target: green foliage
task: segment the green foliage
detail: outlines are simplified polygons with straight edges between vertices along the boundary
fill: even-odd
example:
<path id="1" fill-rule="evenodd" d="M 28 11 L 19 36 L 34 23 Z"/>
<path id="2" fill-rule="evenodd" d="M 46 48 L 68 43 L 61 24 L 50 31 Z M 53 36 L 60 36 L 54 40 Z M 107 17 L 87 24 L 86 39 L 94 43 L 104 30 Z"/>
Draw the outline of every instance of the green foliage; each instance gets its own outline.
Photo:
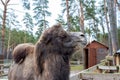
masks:
<path id="1" fill-rule="evenodd" d="M 30 8 L 30 4 L 29 0 L 22 0 L 23 4 L 23 6 L 24 8 L 29 10 Z"/>
<path id="2" fill-rule="evenodd" d="M 78 9 L 79 11 L 78 6 L 76 0 L 68 0 L 69 10 L 70 17 L 71 29 L 70 31 L 80 31 L 79 22 Z M 64 19 L 62 19 L 65 14 L 66 16 L 65 12 L 66 14 L 66 0 L 62 0 L 61 6 L 63 7 L 62 14 L 61 16 L 60 14 L 57 20 L 57 22 L 59 22 L 65 26 L 64 28 L 67 30 L 68 30 L 67 23 Z M 77 15 L 77 16 L 76 17 L 76 15 Z"/>
<path id="3" fill-rule="evenodd" d="M 103 38 L 105 34 L 104 35 L 105 32 L 104 24 L 103 20 L 105 20 L 104 15 L 104 10 L 103 1 L 97 1 L 97 2 L 101 2 L 103 4 L 98 3 L 101 5 L 98 6 L 97 4 L 96 6 L 96 0 L 70 0 L 68 1 L 69 3 L 69 7 L 70 21 L 72 28 L 71 32 L 72 31 L 80 31 L 80 3 L 84 4 L 83 5 L 83 9 L 84 19 L 85 19 L 84 21 L 85 25 L 84 23 L 85 29 L 85 33 L 88 35 L 93 37 L 97 40 L 99 38 L 99 34 L 101 34 L 103 34 L 103 35 Z M 59 22 L 64 23 L 62 24 L 67 25 L 67 22 L 63 19 L 62 18 L 64 17 L 62 17 L 65 13 L 66 16 L 66 0 L 62 0 L 61 6 L 63 7 L 62 14 L 61 19 L 59 15 L 59 18 L 56 20 Z M 103 33 L 99 32 L 101 31 L 100 30 L 102 26 L 103 32 Z"/>
<path id="4" fill-rule="evenodd" d="M 34 8 L 35 9 L 33 9 L 35 14 L 34 17 L 35 21 L 36 21 L 35 25 L 39 27 L 37 32 L 35 33 L 39 36 L 40 36 L 43 30 L 47 28 L 48 27 L 48 23 L 49 23 L 46 19 L 46 17 L 51 15 L 51 14 L 48 10 L 48 0 L 32 0 L 35 2 L 33 4 Z"/>
<path id="5" fill-rule="evenodd" d="M 79 8 L 78 3 L 76 0 L 68 0 L 69 5 L 68 3 L 69 7 L 69 12 L 70 16 L 77 15 L 78 13 Z M 65 14 L 66 8 L 66 0 L 62 0 L 61 6 L 63 7 L 62 14 Z"/>
<path id="6" fill-rule="evenodd" d="M 102 34 L 103 33 L 99 33 L 98 36 L 97 40 L 102 43 L 107 45 L 108 47 L 108 33 Z"/>
<path id="7" fill-rule="evenodd" d="M 64 22 L 66 21 L 64 20 L 62 15 L 58 15 L 58 19 L 55 20 L 63 25 L 68 25 Z"/>
<path id="8" fill-rule="evenodd" d="M 97 16 L 97 8 L 95 4 L 97 2 L 95 0 L 90 0 L 89 1 L 87 0 L 83 2 L 83 5 L 86 8 L 84 9 L 84 16 L 85 16 L 85 20 L 87 22 L 88 28 L 86 28 L 87 29 L 86 31 L 90 36 L 94 37 L 96 39 L 98 38 L 98 34 L 100 34 L 98 32 L 100 32 L 99 28 L 98 27 L 99 26 L 98 24 L 99 24 L 99 21 Z M 88 29 L 90 29 L 88 30 Z M 88 31 L 88 32 L 87 31 Z"/>
<path id="9" fill-rule="evenodd" d="M 21 30 L 15 29 L 15 28 L 11 30 L 8 28 L 6 28 L 5 40 L 5 44 L 6 48 L 8 44 L 7 45 L 8 41 L 9 34 L 12 34 L 11 35 L 10 46 L 13 45 L 18 45 L 16 44 L 24 43 L 24 39 L 25 35 L 26 35 L 26 39 L 27 37 L 26 42 L 30 43 L 29 42 L 31 43 L 35 43 L 37 41 L 35 37 L 31 34 L 28 33 L 28 32 L 25 34 L 25 32 Z M 10 30 L 10 33 L 9 32 Z M 0 38 L 1 38 L 1 37 L 0 36 Z"/>
<path id="10" fill-rule="evenodd" d="M 37 38 L 38 39 L 40 35 L 41 35 L 43 31 L 43 27 L 41 27 L 45 25 L 42 23 L 41 23 L 38 28 L 36 32 Z"/>
<path id="11" fill-rule="evenodd" d="M 82 59 L 82 54 L 79 50 L 79 52 L 73 54 L 71 60 L 73 61 L 77 61 Z"/>
<path id="12" fill-rule="evenodd" d="M 75 32 L 76 31 L 80 31 L 79 18 L 78 16 L 74 16 L 73 18 L 71 15 L 70 19 L 72 27 L 72 30 L 70 30 Z"/>
<path id="13" fill-rule="evenodd" d="M 67 24 L 67 22 L 63 19 L 63 15 L 58 15 L 58 18 L 55 20 L 59 23 L 62 24 L 64 29 L 67 30 L 68 29 Z"/>
<path id="14" fill-rule="evenodd" d="M 85 8 L 84 14 L 85 16 L 86 21 L 87 20 L 92 18 L 93 19 L 95 19 L 96 12 L 94 11 L 96 10 L 95 7 L 95 0 L 86 0 L 86 2 L 85 0 L 83 4 Z"/>
<path id="15" fill-rule="evenodd" d="M 19 17 L 14 13 L 16 11 L 12 9 L 9 9 L 7 14 L 6 21 L 6 27 L 12 28 L 10 27 L 16 27 L 16 28 L 21 26 L 19 21 L 15 18 Z"/>
<path id="16" fill-rule="evenodd" d="M 26 31 L 32 34 L 34 23 L 33 25 L 33 20 L 30 14 L 26 12 L 23 20 L 24 23 L 26 28 Z"/>

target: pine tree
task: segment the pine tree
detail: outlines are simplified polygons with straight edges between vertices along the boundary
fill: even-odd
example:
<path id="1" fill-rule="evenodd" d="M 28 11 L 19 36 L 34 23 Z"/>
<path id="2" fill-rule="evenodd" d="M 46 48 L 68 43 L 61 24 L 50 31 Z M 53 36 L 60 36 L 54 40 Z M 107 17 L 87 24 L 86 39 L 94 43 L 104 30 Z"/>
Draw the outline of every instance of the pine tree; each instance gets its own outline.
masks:
<path id="1" fill-rule="evenodd" d="M 32 0 L 34 1 L 33 5 L 34 7 L 33 11 L 34 9 L 34 18 L 36 22 L 36 26 L 38 26 L 38 31 L 35 33 L 39 36 L 40 36 L 42 32 L 43 31 L 48 27 L 48 23 L 49 23 L 46 19 L 46 17 L 51 15 L 51 14 L 48 10 L 48 2 L 49 4 L 48 0 Z"/>

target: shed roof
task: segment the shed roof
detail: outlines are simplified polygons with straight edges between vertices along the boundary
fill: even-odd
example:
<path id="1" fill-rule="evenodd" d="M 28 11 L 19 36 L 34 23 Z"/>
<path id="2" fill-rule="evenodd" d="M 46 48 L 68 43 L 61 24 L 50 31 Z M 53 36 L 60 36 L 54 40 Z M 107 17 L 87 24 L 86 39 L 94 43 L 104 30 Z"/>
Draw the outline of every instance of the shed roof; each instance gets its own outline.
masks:
<path id="1" fill-rule="evenodd" d="M 120 49 L 116 52 L 119 53 L 120 53 Z"/>
<path id="2" fill-rule="evenodd" d="M 120 54 L 120 49 L 115 53 L 114 52 L 114 56 L 116 54 Z"/>
<path id="3" fill-rule="evenodd" d="M 85 47 L 86 48 L 90 46 L 95 43 L 104 47 L 108 49 L 108 46 L 105 45 L 95 40 L 91 41 L 93 42 L 88 43 Z"/>

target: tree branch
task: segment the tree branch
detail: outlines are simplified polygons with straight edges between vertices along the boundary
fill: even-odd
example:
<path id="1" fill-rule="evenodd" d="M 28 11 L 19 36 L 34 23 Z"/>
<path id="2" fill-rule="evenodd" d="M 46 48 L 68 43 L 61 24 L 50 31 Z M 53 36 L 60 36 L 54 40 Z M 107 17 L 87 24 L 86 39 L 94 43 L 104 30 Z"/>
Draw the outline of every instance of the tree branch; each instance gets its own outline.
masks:
<path id="1" fill-rule="evenodd" d="M 7 5 L 10 1 L 11 0 L 6 0 L 5 4 L 6 3 Z"/>
<path id="2" fill-rule="evenodd" d="M 4 0 L 1 0 L 2 4 L 4 5 L 6 4 L 2 1 Z"/>
<path id="3" fill-rule="evenodd" d="M 116 1 L 117 6 L 118 4 L 118 8 L 120 11 L 120 2 L 119 4 L 117 0 Z"/>

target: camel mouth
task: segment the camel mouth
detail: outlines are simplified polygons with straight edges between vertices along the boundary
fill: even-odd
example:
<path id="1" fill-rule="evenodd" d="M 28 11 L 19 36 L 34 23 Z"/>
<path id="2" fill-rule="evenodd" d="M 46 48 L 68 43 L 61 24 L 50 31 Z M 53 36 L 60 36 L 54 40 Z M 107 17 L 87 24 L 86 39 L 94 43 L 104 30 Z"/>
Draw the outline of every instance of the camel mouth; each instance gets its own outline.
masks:
<path id="1" fill-rule="evenodd" d="M 66 47 L 68 47 L 71 48 L 69 47 L 73 48 L 77 46 L 77 44 L 72 40 L 69 42 L 64 43 L 65 48 Z"/>
<path id="2" fill-rule="evenodd" d="M 79 44 L 86 45 L 87 44 L 87 40 L 85 38 L 81 39 L 80 37 L 76 36 L 71 36 L 71 37 L 73 41 L 76 45 L 77 46 Z"/>
<path id="3" fill-rule="evenodd" d="M 87 41 L 75 41 L 79 44 L 80 42 L 82 45 L 86 45 L 87 43 Z"/>

